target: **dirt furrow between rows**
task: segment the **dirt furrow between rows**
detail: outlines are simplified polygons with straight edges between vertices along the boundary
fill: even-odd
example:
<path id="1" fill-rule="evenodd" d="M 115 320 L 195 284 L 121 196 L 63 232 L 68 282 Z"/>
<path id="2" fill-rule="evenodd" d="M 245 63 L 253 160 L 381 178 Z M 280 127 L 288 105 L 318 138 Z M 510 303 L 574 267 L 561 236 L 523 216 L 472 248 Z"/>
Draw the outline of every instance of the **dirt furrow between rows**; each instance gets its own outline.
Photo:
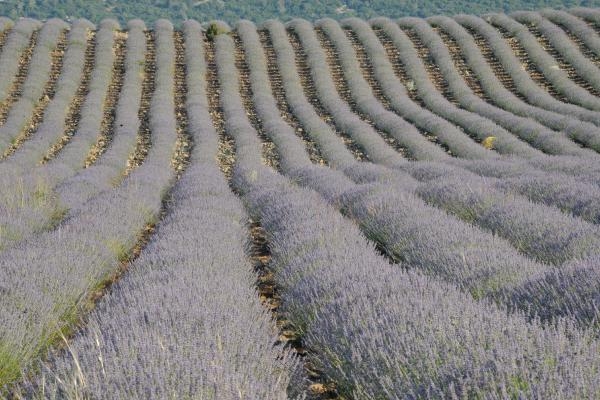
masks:
<path id="1" fill-rule="evenodd" d="M 147 29 L 146 33 L 147 45 L 144 67 L 144 78 L 142 88 L 142 94 L 140 108 L 138 114 L 140 122 L 140 126 L 138 130 L 136 148 L 127 161 L 127 167 L 123 174 L 123 178 L 129 175 L 131 171 L 142 164 L 151 146 L 151 135 L 149 126 L 150 114 L 149 116 L 152 94 L 155 89 L 156 57 L 155 48 L 155 35 L 153 31 Z"/>
<path id="2" fill-rule="evenodd" d="M 297 36 L 293 30 L 288 30 L 288 38 L 295 54 L 295 59 L 296 65 L 306 97 L 322 120 L 327 123 L 330 128 L 342 139 L 346 146 L 353 154 L 358 161 L 367 160 L 367 158 L 361 147 L 347 134 L 337 128 L 332 116 L 327 112 L 321 103 L 317 94 L 308 64 L 307 57 Z"/>
<path id="3" fill-rule="evenodd" d="M 546 79 L 542 73 L 529 58 L 526 51 L 520 43 L 518 38 L 514 37 L 509 31 L 499 26 L 494 25 L 494 27 L 502 36 L 520 62 L 522 67 L 530 76 L 533 81 L 539 86 L 555 98 L 562 102 L 568 103 L 567 99 L 559 93 L 556 90 L 550 82 Z"/>
<path id="4" fill-rule="evenodd" d="M 15 77 L 6 100 L 0 103 L 0 126 L 5 123 L 8 115 L 8 112 L 13 104 L 19 99 L 22 87 L 27 77 L 30 63 L 34 48 L 37 42 L 39 33 L 39 29 L 33 32 L 30 38 L 28 46 L 21 54 L 18 62 L 19 66 L 17 75 Z"/>
<path id="5" fill-rule="evenodd" d="M 101 128 L 96 142 L 92 147 L 85 162 L 85 167 L 92 165 L 104 152 L 109 144 L 113 134 L 115 117 L 116 117 L 116 109 L 121 90 L 123 83 L 125 72 L 125 65 L 127 34 L 125 30 L 116 32 L 114 49 L 115 53 L 115 59 L 113 66 L 111 80 L 109 87 L 103 106 L 103 116 L 101 124 Z"/>
<path id="6" fill-rule="evenodd" d="M 30 119 L 23 130 L 14 140 L 12 144 L 2 156 L 7 157 L 14 153 L 20 146 L 26 140 L 36 131 L 44 116 L 44 110 L 54 96 L 56 88 L 56 83 L 60 75 L 63 60 L 67 44 L 67 30 L 63 30 L 58 41 L 57 45 L 51 54 L 51 68 L 48 81 L 45 84 L 41 98 L 37 102 Z M 20 91 L 17 95 L 19 97 Z"/>
<path id="7" fill-rule="evenodd" d="M 94 65 L 94 61 L 96 48 L 96 31 L 88 31 L 88 44 L 86 48 L 83 72 L 82 78 L 74 98 L 71 102 L 65 121 L 65 129 L 59 142 L 55 143 L 49 150 L 40 163 L 45 163 L 54 157 L 69 141 L 76 131 L 81 117 L 81 107 L 89 90 L 89 86 Z"/>
<path id="8" fill-rule="evenodd" d="M 258 30 L 259 37 L 264 50 L 267 64 L 267 71 L 269 76 L 269 80 L 271 84 L 271 89 L 281 115 L 282 119 L 292 127 L 297 135 L 301 138 L 312 162 L 321 165 L 326 165 L 327 161 L 323 157 L 318 146 L 308 134 L 291 110 L 286 100 L 285 90 L 283 86 L 282 80 L 277 63 L 277 58 L 273 47 L 271 38 L 267 30 Z"/>

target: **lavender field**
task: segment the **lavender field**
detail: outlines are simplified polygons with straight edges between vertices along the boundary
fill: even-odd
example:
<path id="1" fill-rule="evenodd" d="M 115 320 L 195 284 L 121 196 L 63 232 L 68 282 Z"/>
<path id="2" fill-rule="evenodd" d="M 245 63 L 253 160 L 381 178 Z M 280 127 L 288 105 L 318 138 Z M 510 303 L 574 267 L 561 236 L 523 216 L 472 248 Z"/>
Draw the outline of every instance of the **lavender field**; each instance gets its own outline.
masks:
<path id="1" fill-rule="evenodd" d="M 96 26 L 86 20 L 0 20 L 0 399 L 345 399 L 600 399 L 600 9 L 579 9 L 425 18 L 268 21 L 262 24 L 186 21 L 180 28 L 163 19 L 150 26 L 136 19 L 123 26 L 109 19 Z"/>

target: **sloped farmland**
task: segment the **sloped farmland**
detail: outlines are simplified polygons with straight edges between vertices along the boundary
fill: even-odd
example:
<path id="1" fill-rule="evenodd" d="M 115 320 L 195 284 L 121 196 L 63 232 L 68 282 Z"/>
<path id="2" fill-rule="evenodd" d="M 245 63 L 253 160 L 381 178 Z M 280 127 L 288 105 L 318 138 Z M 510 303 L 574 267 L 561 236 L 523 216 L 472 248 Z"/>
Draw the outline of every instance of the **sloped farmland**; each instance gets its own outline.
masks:
<path id="1" fill-rule="evenodd" d="M 117 22 L 0 20 L 0 397 L 14 399 L 600 399 L 600 10 L 580 8 L 570 10 L 427 18 L 331 20 L 225 24 L 187 21 L 180 28 L 163 19 L 150 26 L 136 19 L 121 27 Z"/>

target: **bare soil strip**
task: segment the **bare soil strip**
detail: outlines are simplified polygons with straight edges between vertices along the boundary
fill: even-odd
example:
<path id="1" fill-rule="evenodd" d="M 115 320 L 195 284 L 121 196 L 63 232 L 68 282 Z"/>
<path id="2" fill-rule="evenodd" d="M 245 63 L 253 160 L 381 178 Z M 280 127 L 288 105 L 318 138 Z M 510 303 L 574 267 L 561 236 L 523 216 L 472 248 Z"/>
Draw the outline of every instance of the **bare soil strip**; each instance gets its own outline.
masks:
<path id="1" fill-rule="evenodd" d="M 327 161 L 323 157 L 318 146 L 311 138 L 293 113 L 286 101 L 285 92 L 277 63 L 277 58 L 273 48 L 271 38 L 267 30 L 259 30 L 258 32 L 265 54 L 267 65 L 267 70 L 273 95 L 276 101 L 282 119 L 292 127 L 297 135 L 302 139 L 309 155 L 310 160 L 314 163 L 322 165 L 327 165 Z"/>
<path id="2" fill-rule="evenodd" d="M 75 96 L 71 102 L 65 121 L 65 130 L 60 140 L 52 146 L 44 157 L 41 163 L 45 163 L 54 157 L 69 141 L 76 131 L 81 117 L 81 107 L 89 90 L 89 86 L 94 65 L 95 60 L 96 40 L 96 32 L 88 31 L 87 45 L 86 49 L 82 80 L 81 81 Z"/>
<path id="3" fill-rule="evenodd" d="M 136 168 L 142 164 L 151 146 L 151 134 L 149 126 L 149 114 L 152 95 L 155 89 L 156 58 L 155 49 L 155 41 L 154 32 L 146 29 L 145 33 L 147 42 L 144 67 L 144 79 L 142 85 L 142 95 L 138 117 L 140 121 L 140 126 L 138 131 L 136 148 L 133 153 L 129 158 L 127 162 L 127 167 L 123 173 L 123 177 L 127 176 Z"/>
<path id="4" fill-rule="evenodd" d="M 86 168 L 93 164 L 105 151 L 112 138 L 114 122 L 116 115 L 116 108 L 123 83 L 125 72 L 125 64 L 127 35 L 127 31 L 119 31 L 115 33 L 115 41 L 114 45 L 115 59 L 113 66 L 111 80 L 103 107 L 103 118 L 101 124 L 101 129 L 97 141 L 91 149 L 85 163 Z"/>
<path id="5" fill-rule="evenodd" d="M 44 86 L 43 92 L 34 109 L 31 119 L 26 124 L 24 129 L 15 139 L 10 148 L 6 151 L 2 157 L 7 157 L 14 153 L 20 146 L 26 140 L 36 131 L 44 116 L 45 108 L 55 95 L 56 83 L 60 75 L 63 60 L 67 44 L 67 30 L 63 30 L 59 38 L 57 45 L 51 54 L 51 70 L 49 75 L 49 79 Z M 19 92 L 16 96 L 20 96 Z"/>
<path id="6" fill-rule="evenodd" d="M 28 46 L 20 55 L 18 72 L 14 79 L 8 96 L 5 101 L 0 103 L 0 126 L 5 123 L 8 115 L 8 112 L 13 104 L 20 98 L 22 87 L 27 77 L 30 63 L 34 48 L 36 44 L 39 33 L 39 30 L 35 30 L 30 38 Z"/>
<path id="7" fill-rule="evenodd" d="M 388 59 L 392 65 L 395 74 L 403 85 L 404 85 L 411 100 L 425 109 L 429 109 L 425 103 L 419 96 L 414 82 L 407 73 L 402 62 L 399 51 L 395 46 L 392 41 L 384 32 L 381 28 L 374 27 L 373 30 L 386 51 Z M 442 147 L 446 152 L 451 153 L 447 145 L 439 141 L 439 139 L 433 134 L 422 130 L 423 135 L 430 141 Z M 455 125 L 457 128 L 462 130 L 462 127 Z"/>
<path id="8" fill-rule="evenodd" d="M 562 102 L 568 103 L 567 99 L 556 91 L 556 90 L 538 69 L 536 65 L 530 60 L 525 50 L 520 43 L 518 39 L 510 34 L 511 33 L 499 26 L 494 26 L 506 41 L 508 45 L 512 48 L 513 52 L 520 62 L 522 67 L 530 76 L 535 83 L 554 97 Z"/>
<path id="9" fill-rule="evenodd" d="M 561 55 L 544 35 L 540 32 L 539 28 L 531 24 L 525 24 L 529 30 L 536 38 L 541 47 L 555 59 L 559 68 L 566 73 L 570 80 L 587 90 L 592 94 L 596 96 L 600 96 L 600 92 L 589 84 L 585 79 L 580 76 L 572 65 Z"/>
<path id="10" fill-rule="evenodd" d="M 265 133 L 263 129 L 262 124 L 257 114 L 253 104 L 253 93 L 249 76 L 249 68 L 246 61 L 241 41 L 236 32 L 231 34 L 235 44 L 235 60 L 239 75 L 239 84 L 242 101 L 248 117 L 252 125 L 260 137 L 262 144 L 262 154 L 261 158 L 263 163 L 279 171 L 279 157 L 277 153 L 275 144 L 272 141 Z"/>
<path id="11" fill-rule="evenodd" d="M 348 135 L 337 128 L 332 117 L 323 107 L 319 99 L 311 76 L 310 67 L 308 66 L 307 57 L 296 34 L 292 30 L 288 30 L 288 38 L 295 53 L 295 62 L 306 97 L 313 107 L 316 112 L 323 121 L 327 123 L 332 130 L 342 139 L 348 149 L 350 150 L 357 160 L 362 161 L 367 159 L 361 147 Z"/>
<path id="12" fill-rule="evenodd" d="M 185 44 L 184 33 L 181 31 L 174 31 L 175 55 L 175 82 L 174 86 L 175 106 L 175 113 L 177 124 L 177 139 L 176 146 L 172 162 L 172 165 L 176 172 L 178 179 L 189 163 L 192 144 L 191 139 L 187 132 L 187 109 L 186 105 L 187 91 L 185 53 Z"/>
<path id="13" fill-rule="evenodd" d="M 511 76 L 506 71 L 483 36 L 479 35 L 476 31 L 468 27 L 464 27 L 470 34 L 472 36 L 482 55 L 496 76 L 506 89 L 525 102 L 527 102 L 527 98 L 516 89 L 516 86 Z"/>
<path id="14" fill-rule="evenodd" d="M 494 103 L 483 90 L 479 79 L 473 71 L 468 65 L 457 42 L 447 33 L 438 27 L 433 27 L 433 30 L 439 35 L 446 46 L 447 47 L 456 68 L 472 91 L 478 96 L 489 103 Z"/>

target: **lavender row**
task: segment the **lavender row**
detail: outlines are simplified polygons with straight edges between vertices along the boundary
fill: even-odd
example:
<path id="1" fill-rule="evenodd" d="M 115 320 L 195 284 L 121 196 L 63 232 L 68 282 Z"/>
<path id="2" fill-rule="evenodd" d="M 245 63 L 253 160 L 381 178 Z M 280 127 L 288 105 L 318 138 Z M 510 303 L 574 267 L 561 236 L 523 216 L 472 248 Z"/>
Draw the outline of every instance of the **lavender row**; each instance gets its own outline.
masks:
<path id="1" fill-rule="evenodd" d="M 403 31 L 389 19 L 375 19 L 372 24 L 375 28 L 379 29 L 388 37 L 399 52 L 399 56 L 407 73 L 415 83 L 415 87 L 419 96 L 430 110 L 463 128 L 467 132 L 481 142 L 490 136 L 496 136 L 495 149 L 502 153 L 515 154 L 526 157 L 530 157 L 539 153 L 533 149 L 524 145 L 508 132 L 490 121 L 484 118 L 457 107 L 447 100 L 435 87 L 427 75 L 423 73 L 425 66 L 419 57 L 413 44 Z M 404 20 L 407 24 L 409 20 Z"/>
<path id="2" fill-rule="evenodd" d="M 515 386 L 514 375 L 528 384 L 528 390 L 550 397 L 595 393 L 595 378 L 587 360 L 573 370 L 541 369 L 535 359 L 548 357 L 553 360 L 563 355 L 572 360 L 574 348 L 594 346 L 585 335 L 568 329 L 574 340 L 567 339 L 561 329 L 542 329 L 536 324 L 528 324 L 520 316 L 510 317 L 493 307 L 475 303 L 451 287 L 389 265 L 362 236 L 358 229 L 312 191 L 291 186 L 285 179 L 260 164 L 259 153 L 260 143 L 247 118 L 239 100 L 230 98 L 238 93 L 223 90 L 230 105 L 224 105 L 225 117 L 234 120 L 236 129 L 229 131 L 236 141 L 237 160 L 233 182 L 253 214 L 259 218 L 270 239 L 272 266 L 281 289 L 283 303 L 280 308 L 301 331 L 312 362 L 337 383 L 341 395 L 359 398 L 397 398 L 427 396 L 437 398 L 475 394 L 497 397 L 519 392 L 520 387 Z M 228 37 L 217 36 L 217 50 L 221 55 L 219 71 L 223 78 L 237 82 L 233 66 L 233 43 Z M 584 375 L 576 375 L 583 383 L 575 383 L 575 370 Z M 493 363 L 493 368 L 483 367 L 485 363 Z M 472 325 L 480 328 L 473 332 Z"/>
<path id="3" fill-rule="evenodd" d="M 392 136 L 398 143 L 404 147 L 413 158 L 424 159 L 439 159 L 448 158 L 442 149 L 429 141 L 412 125 L 393 112 L 386 109 L 374 96 L 372 89 L 363 76 L 354 50 L 351 45 L 341 46 L 339 42 L 339 37 L 345 37 L 336 22 L 330 19 L 324 19 L 317 22 L 315 27 L 322 30 L 335 49 L 340 61 L 340 65 L 352 99 L 357 109 L 371 119 L 376 127 Z"/>
<path id="4" fill-rule="evenodd" d="M 404 164 L 406 160 L 385 142 L 369 124 L 360 119 L 358 115 L 354 114 L 347 103 L 339 96 L 328 66 L 325 54 L 314 32 L 312 24 L 304 20 L 292 20 L 288 26 L 298 38 L 306 55 L 312 79 L 320 101 L 323 106 L 332 116 L 338 129 L 347 134 L 361 146 L 369 159 L 392 167 Z"/>
<path id="5" fill-rule="evenodd" d="M 0 387 L 18 378 L 20 372 L 56 341 L 58 332 L 70 328 L 82 308 L 86 309 L 89 292 L 112 274 L 134 246 L 147 224 L 155 222 L 159 216 L 163 199 L 173 182 L 175 174 L 170 165 L 176 139 L 173 93 L 174 48 L 171 23 L 160 19 L 155 25 L 157 41 L 157 89 L 152 98 L 150 125 L 153 145 L 144 163 L 130 174 L 119 188 L 106 191 L 89 201 L 55 230 L 43 233 L 0 254 L 0 281 L 3 294 L 0 298 Z"/>
<path id="6" fill-rule="evenodd" d="M 469 15 L 459 15 L 454 17 L 457 22 L 481 36 L 492 50 L 502 67 L 514 82 L 514 87 L 526 98 L 529 103 L 563 115 L 575 117 L 581 120 L 600 125 L 600 116 L 594 111 L 569 103 L 562 102 L 556 99 L 549 93 L 537 85 L 522 67 L 521 63 L 499 32 L 492 26 L 481 18 Z M 585 143 L 588 147 L 598 148 L 598 140 L 596 135 L 573 131 L 569 134 L 579 141 Z"/>
<path id="7" fill-rule="evenodd" d="M 583 20 L 567 12 L 562 10 L 545 9 L 540 11 L 540 15 L 561 27 L 565 30 L 577 40 L 581 42 L 584 46 L 592 51 L 592 54 L 596 55 L 600 54 L 600 35 Z"/>
<path id="8" fill-rule="evenodd" d="M 52 19 L 44 24 L 39 33 L 37 41 L 32 54 L 26 79 L 23 84 L 19 98 L 9 111 L 6 122 L 0 127 L 0 152 L 4 153 L 11 145 L 28 123 L 32 117 L 34 109 L 43 96 L 46 83 L 49 80 L 52 66 L 52 51 L 57 47 L 61 34 L 69 27 L 64 21 L 57 19 Z"/>
<path id="9" fill-rule="evenodd" d="M 561 132 L 548 139 L 556 144 L 552 146 L 546 146 L 545 151 L 553 154 L 586 155 L 590 152 L 565 139 L 572 136 L 580 137 L 594 133 L 597 137 L 600 133 L 599 128 L 591 123 L 579 120 L 579 119 L 547 110 L 538 106 L 532 105 L 522 100 L 506 88 L 500 81 L 483 56 L 472 36 L 460 25 L 453 19 L 446 17 L 432 17 L 427 20 L 441 29 L 455 40 L 467 64 L 477 77 L 483 90 L 493 103 L 511 112 L 521 116 L 533 118 L 542 124 Z"/>
<path id="10" fill-rule="evenodd" d="M 593 62 L 585 57 L 579 50 L 577 46 L 567 35 L 562 29 L 551 22 L 538 13 L 525 11 L 512 13 L 511 17 L 522 24 L 536 28 L 564 60 L 572 67 L 579 77 L 583 79 L 585 83 L 589 84 L 593 90 L 597 92 L 600 88 L 600 81 L 598 77 L 600 70 Z"/>
<path id="11" fill-rule="evenodd" d="M 144 31 L 146 27 L 142 21 L 132 20 L 128 24 L 127 53 L 125 63 L 125 71 L 123 83 L 116 108 L 114 121 L 109 144 L 103 154 L 94 164 L 75 175 L 69 172 L 68 179 L 62 180 L 55 190 L 59 193 L 60 202 L 67 208 L 73 208 L 102 191 L 113 187 L 115 183 L 119 182 L 127 166 L 128 157 L 135 151 L 141 122 L 138 113 L 141 106 L 142 96 L 142 86 L 144 79 L 154 79 L 146 74 L 144 70 L 146 63 L 145 57 L 148 45 Z"/>
<path id="12" fill-rule="evenodd" d="M 564 245 L 578 248 L 578 243 L 585 242 L 584 237 L 596 229 L 571 217 L 563 215 L 557 210 L 539 205 L 531 204 L 522 198 L 516 198 L 515 202 L 501 206 L 510 213 L 517 212 L 510 208 L 517 205 L 533 210 L 531 215 L 546 214 L 556 216 L 562 227 L 554 237 L 544 235 L 545 227 L 553 221 L 547 218 L 527 218 L 527 225 L 520 218 L 520 213 L 513 215 L 505 221 L 512 225 L 501 228 L 490 221 L 486 223 L 481 222 L 482 226 L 495 232 L 502 231 L 504 236 L 514 243 L 521 243 L 522 239 L 517 234 L 513 235 L 511 231 L 516 225 L 531 229 L 528 233 L 527 243 L 532 246 L 538 246 L 542 249 L 522 248 L 525 253 L 538 257 L 546 262 L 560 263 L 574 257 L 582 256 L 593 250 L 593 246 L 579 249 L 573 253 L 566 252 L 562 253 L 560 249 L 549 250 L 553 245 L 561 242 L 559 236 L 572 229 L 582 231 L 579 239 L 572 237 Z M 595 222 L 598 214 L 594 205 L 598 197 L 598 191 L 593 188 L 587 188 L 582 184 L 572 183 L 568 177 L 557 175 L 548 175 L 536 172 L 534 168 L 528 167 L 524 177 L 500 184 L 498 187 L 510 193 L 516 193 L 525 195 L 534 200 L 553 206 L 557 206 L 571 213 L 582 216 L 586 219 Z M 456 180 L 460 180 L 464 174 L 459 171 L 453 171 Z M 463 193 L 462 186 L 458 185 L 454 190 Z M 535 183 L 536 187 L 528 187 L 527 183 Z M 479 181 L 474 176 L 472 181 Z M 485 218 L 491 218 L 491 213 Z M 545 190 L 541 194 L 538 190 Z M 498 192 L 496 196 L 502 197 Z M 579 224 L 584 226 L 576 228 Z M 576 188 L 576 192 L 571 191 Z"/>
<path id="13" fill-rule="evenodd" d="M 71 25 L 63 58 L 63 66 L 54 88 L 54 94 L 45 108 L 43 117 L 32 137 L 25 141 L 2 167 L 7 164 L 15 166 L 23 171 L 27 171 L 42 159 L 52 145 L 60 139 L 66 128 L 66 119 L 70 105 L 75 96 L 83 77 L 85 62 L 86 50 L 89 45 L 88 33 L 96 27 L 87 20 L 76 20 Z M 97 33 L 101 37 L 107 33 L 105 28 Z M 112 27 L 108 27 L 108 34 L 112 36 Z M 97 43 L 97 46 L 102 47 L 102 43 Z M 108 45 L 112 44 L 109 39 Z"/>
<path id="14" fill-rule="evenodd" d="M 493 157 L 493 154 L 487 151 L 471 139 L 459 128 L 438 115 L 412 101 L 409 96 L 406 88 L 397 77 L 389 60 L 385 49 L 377 37 L 365 21 L 355 18 L 342 20 L 342 26 L 351 29 L 360 42 L 369 58 L 374 72 L 374 76 L 394 111 L 409 120 L 422 129 L 435 135 L 438 140 L 450 149 L 452 153 L 460 157 L 472 159 L 487 159 Z M 415 153 L 414 158 L 420 160 L 442 160 L 447 157 L 436 154 L 435 158 L 427 155 L 423 156 L 419 153 Z M 356 69 L 347 71 L 347 73 L 358 77 Z M 346 44 L 338 41 L 337 45 L 347 48 Z"/>
<path id="15" fill-rule="evenodd" d="M 205 84 L 206 70 L 201 29 L 198 23 L 189 21 L 184 24 L 185 32 L 188 130 L 194 142 L 190 165 L 174 188 L 170 202 L 171 208 L 149 245 L 93 313 L 85 330 L 70 345 L 71 350 L 52 363 L 47 379 L 55 386 L 55 394 L 85 394 L 97 399 L 123 397 L 139 399 L 200 397 L 204 398 L 285 399 L 288 382 L 299 366 L 290 353 L 274 345 L 277 338 L 271 318 L 260 303 L 253 287 L 255 278 L 250 264 L 244 253 L 244 243 L 248 233 L 243 225 L 247 219 L 242 203 L 231 191 L 214 161 L 217 153 L 217 137 L 208 110 Z M 138 379 L 130 379 L 130 371 L 136 371 Z M 122 357 L 136 352 L 139 357 Z M 83 388 L 77 386 L 83 382 L 87 385 Z"/>
<path id="16" fill-rule="evenodd" d="M 281 118 L 270 92 L 266 66 L 256 31 L 251 23 L 243 22 L 237 25 L 249 68 L 254 105 L 264 132 L 276 145 L 283 172 L 295 182 L 317 191 L 332 205 L 343 210 L 344 214 L 355 220 L 370 239 L 374 241 L 394 260 L 424 273 L 453 283 L 477 298 L 487 298 L 499 303 L 526 311 L 531 316 L 551 320 L 560 317 L 573 318 L 583 326 L 588 326 L 597 317 L 591 306 L 596 292 L 593 288 L 583 291 L 561 292 L 556 284 L 570 284 L 581 289 L 583 273 L 573 274 L 570 266 L 559 270 L 527 259 L 505 240 L 451 217 L 443 211 L 426 205 L 415 194 L 420 184 L 405 173 L 396 172 L 393 180 L 389 178 L 381 184 L 356 185 L 339 171 L 311 165 L 300 140 Z M 465 172 L 445 164 L 426 163 L 410 163 L 405 170 L 418 178 L 445 181 L 457 176 L 464 181 L 468 177 Z M 590 281 L 599 279 L 591 270 L 586 272 Z M 552 279 L 558 275 L 565 278 L 560 281 Z M 553 293 L 552 302 L 548 301 L 548 293 Z M 472 173 L 471 181 L 480 183 Z M 495 188 L 490 185 L 485 189 L 492 192 Z M 384 173 L 377 177 L 383 179 Z"/>
<path id="17" fill-rule="evenodd" d="M 466 109 L 488 118 L 515 135 L 520 139 L 538 149 L 550 154 L 574 154 L 581 153 L 580 148 L 561 134 L 551 130 L 532 118 L 516 115 L 486 102 L 474 93 L 457 70 L 448 49 L 440 37 L 425 20 L 412 19 L 410 25 L 414 33 L 418 36 L 420 40 L 428 49 L 439 69 L 455 99 Z"/>
<path id="18" fill-rule="evenodd" d="M 113 187 L 116 178 L 120 176 L 125 168 L 128 155 L 134 150 L 139 122 L 137 113 L 140 104 L 142 75 L 145 46 L 144 26 L 141 22 L 131 21 L 127 43 L 128 49 L 124 82 L 116 112 L 116 123 L 112 145 L 97 163 L 83 170 L 90 148 L 97 139 L 97 132 L 92 124 L 82 137 L 76 136 L 65 147 L 57 158 L 27 174 L 9 174 L 2 178 L 7 185 L 16 189 L 5 192 L 2 212 L 4 224 L 0 244 L 0 248 L 7 248 L 31 236 L 32 234 L 52 228 L 61 221 L 69 210 L 73 211 L 98 194 Z M 90 103 L 85 107 L 81 122 L 85 123 L 95 117 L 102 118 L 96 103 Z M 99 128 L 101 121 L 97 120 L 95 127 Z M 112 66 L 105 66 L 106 70 L 111 70 Z M 124 146 L 128 141 L 129 147 Z"/>
<path id="19" fill-rule="evenodd" d="M 6 101 L 10 93 L 11 87 L 20 67 L 19 63 L 20 55 L 29 45 L 31 37 L 34 31 L 40 28 L 41 24 L 38 20 L 24 18 L 18 20 L 12 27 L 8 33 L 8 36 L 2 48 L 0 55 L 0 85 L 0 102 Z M 7 22 L 3 29 L 7 29 Z"/>
<path id="20" fill-rule="evenodd" d="M 573 103 L 594 111 L 600 110 L 600 99 L 593 95 L 583 88 L 579 86 L 569 79 L 566 73 L 557 67 L 557 61 L 541 47 L 534 35 L 523 25 L 503 14 L 491 14 L 484 17 L 494 26 L 499 27 L 505 30 L 512 36 L 516 38 L 525 50 L 529 59 L 534 63 L 536 67 L 560 94 L 566 98 L 568 102 Z"/>

